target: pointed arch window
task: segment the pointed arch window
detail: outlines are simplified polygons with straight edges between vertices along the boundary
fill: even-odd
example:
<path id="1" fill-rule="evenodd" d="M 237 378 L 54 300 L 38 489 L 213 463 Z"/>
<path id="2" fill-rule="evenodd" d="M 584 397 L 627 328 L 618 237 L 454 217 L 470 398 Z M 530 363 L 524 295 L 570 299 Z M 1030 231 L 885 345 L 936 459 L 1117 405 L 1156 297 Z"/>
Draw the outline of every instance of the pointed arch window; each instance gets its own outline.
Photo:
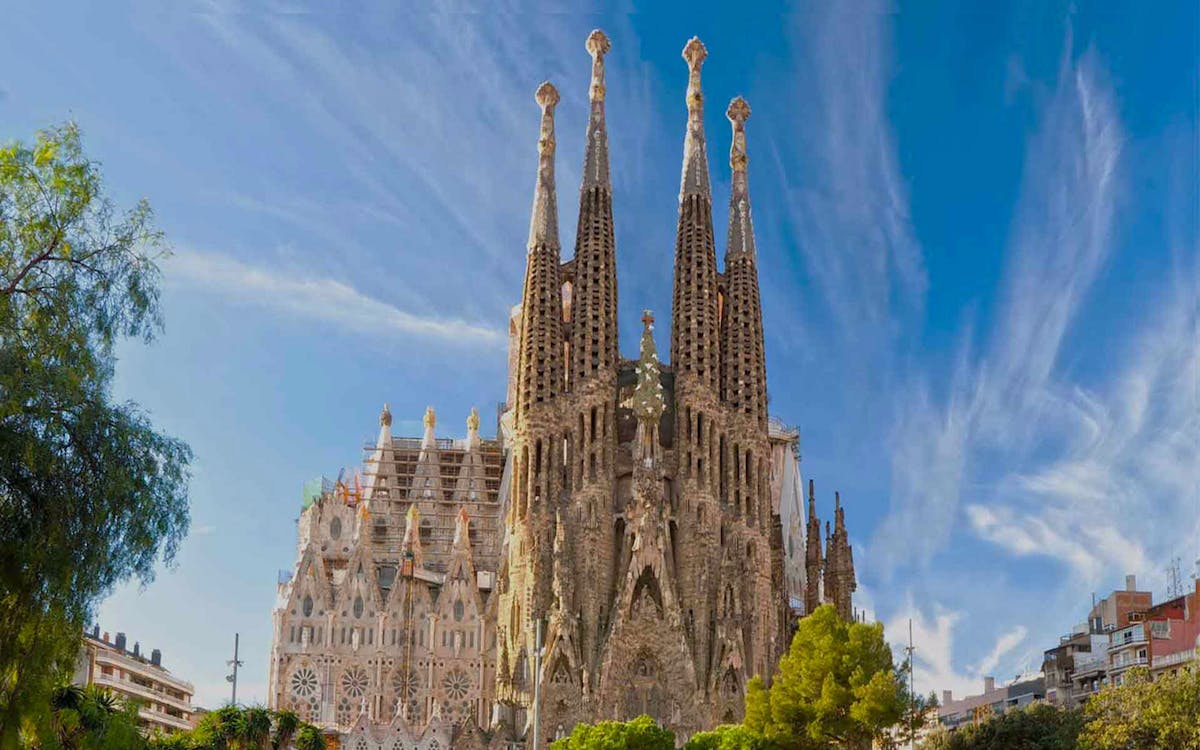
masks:
<path id="1" fill-rule="evenodd" d="M 364 610 L 364 604 L 363 600 L 361 596 L 357 596 L 354 601 L 353 606 L 353 610 L 355 618 L 361 618 Z"/>
<path id="2" fill-rule="evenodd" d="M 305 596 L 302 605 L 302 612 L 305 617 L 311 616 L 313 611 L 314 605 L 313 600 L 311 596 Z"/>
<path id="3" fill-rule="evenodd" d="M 461 622 L 464 616 L 465 608 L 461 599 L 454 602 L 453 611 L 453 617 L 456 622 Z"/>
<path id="4" fill-rule="evenodd" d="M 340 538 L 342 530 L 342 522 L 340 517 L 334 517 L 330 523 L 329 530 L 330 539 L 336 539 Z"/>

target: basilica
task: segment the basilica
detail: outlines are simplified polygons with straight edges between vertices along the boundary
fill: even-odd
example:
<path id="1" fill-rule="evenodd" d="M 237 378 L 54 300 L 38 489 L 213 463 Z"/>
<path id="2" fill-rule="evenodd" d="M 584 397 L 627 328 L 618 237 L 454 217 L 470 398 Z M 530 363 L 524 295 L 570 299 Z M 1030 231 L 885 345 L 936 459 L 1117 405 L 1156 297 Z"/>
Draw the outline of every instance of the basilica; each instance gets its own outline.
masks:
<path id="1" fill-rule="evenodd" d="M 853 617 L 854 565 L 839 498 L 823 541 L 811 480 L 806 510 L 799 466 L 799 433 L 768 414 L 763 327 L 749 189 L 746 128 L 751 109 L 740 96 L 729 103 L 731 191 L 723 270 L 718 270 L 700 83 L 706 48 L 695 38 L 682 51 L 689 74 L 668 362 L 660 361 L 653 314 L 644 312 L 636 359 L 623 358 L 618 344 L 616 250 L 605 114 L 605 34 L 594 30 L 585 45 L 592 58 L 589 113 L 574 255 L 564 260 L 560 242 L 555 178 L 557 89 L 545 82 L 535 93 L 541 116 L 523 292 L 509 320 L 509 376 L 493 439 L 481 436 L 479 413 L 470 410 L 465 439 L 438 438 L 434 410 L 426 410 L 422 436 L 395 436 L 386 404 L 360 473 L 311 487 L 301 513 L 295 567 L 278 585 L 268 700 L 334 732 L 349 750 L 543 747 L 581 721 L 650 715 L 682 739 L 697 731 L 741 718 L 747 681 L 757 675 L 768 681 L 801 616 L 827 601 L 845 618 Z"/>

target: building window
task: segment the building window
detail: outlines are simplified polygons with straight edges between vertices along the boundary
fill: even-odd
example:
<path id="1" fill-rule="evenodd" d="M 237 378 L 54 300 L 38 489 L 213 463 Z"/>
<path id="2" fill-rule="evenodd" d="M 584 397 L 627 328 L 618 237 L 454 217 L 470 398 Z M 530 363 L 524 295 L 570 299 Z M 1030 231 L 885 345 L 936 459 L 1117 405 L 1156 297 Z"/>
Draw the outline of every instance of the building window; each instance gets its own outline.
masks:
<path id="1" fill-rule="evenodd" d="M 363 600 L 361 596 L 357 596 L 354 601 L 353 606 L 353 610 L 355 618 L 361 618 L 364 610 L 364 604 Z"/>
<path id="2" fill-rule="evenodd" d="M 311 596 L 306 596 L 303 601 L 302 608 L 303 615 L 306 617 L 311 616 L 313 609 L 313 601 Z"/>
<path id="3" fill-rule="evenodd" d="M 342 531 L 342 523 L 340 518 L 336 517 L 330 522 L 329 532 L 331 539 L 339 539 Z"/>
<path id="4" fill-rule="evenodd" d="M 465 609 L 462 600 L 458 600 L 454 602 L 453 613 L 453 617 L 456 622 L 461 622 L 463 618 Z"/>

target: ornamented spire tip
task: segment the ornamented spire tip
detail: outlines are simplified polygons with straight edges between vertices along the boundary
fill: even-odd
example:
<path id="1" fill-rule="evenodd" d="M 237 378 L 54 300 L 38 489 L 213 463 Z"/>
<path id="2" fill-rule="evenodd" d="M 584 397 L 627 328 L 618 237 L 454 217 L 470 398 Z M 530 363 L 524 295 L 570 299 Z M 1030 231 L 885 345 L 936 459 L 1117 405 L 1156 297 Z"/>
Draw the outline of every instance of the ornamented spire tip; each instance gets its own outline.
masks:
<path id="1" fill-rule="evenodd" d="M 588 35 L 585 45 L 588 52 L 595 58 L 601 58 L 611 50 L 611 42 L 605 33 L 599 29 L 595 29 Z"/>
<path id="2" fill-rule="evenodd" d="M 535 95 L 535 99 L 539 105 L 544 111 L 553 109 L 560 99 L 559 94 L 555 86 L 548 81 L 544 81 L 538 88 Z"/>
<path id="3" fill-rule="evenodd" d="M 391 427 L 392 422 L 392 415 L 389 408 L 389 404 L 385 403 L 380 415 L 380 422 L 381 426 Z"/>
<path id="4" fill-rule="evenodd" d="M 739 96 L 731 101 L 726 113 L 728 119 L 735 124 L 742 124 L 749 119 L 751 112 L 750 106 L 743 97 Z"/>
<path id="5" fill-rule="evenodd" d="M 698 37 L 693 36 L 687 43 L 684 48 L 682 54 L 683 58 L 687 61 L 689 68 L 696 69 L 700 67 L 707 56 L 707 51 L 704 45 Z"/>

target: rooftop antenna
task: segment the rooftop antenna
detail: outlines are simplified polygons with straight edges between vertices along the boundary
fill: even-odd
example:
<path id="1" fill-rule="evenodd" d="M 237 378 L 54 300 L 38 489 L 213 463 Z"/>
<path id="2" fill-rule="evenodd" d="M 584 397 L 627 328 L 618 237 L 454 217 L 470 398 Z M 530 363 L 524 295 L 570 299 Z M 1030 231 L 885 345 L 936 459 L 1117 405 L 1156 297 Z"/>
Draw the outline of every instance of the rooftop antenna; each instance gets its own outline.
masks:
<path id="1" fill-rule="evenodd" d="M 1181 570 L 1181 557 L 1175 556 L 1168 567 L 1169 583 L 1167 593 L 1167 599 L 1173 599 L 1182 596 L 1184 592 L 1183 588 Z"/>
<path id="2" fill-rule="evenodd" d="M 232 666 L 232 673 L 226 676 L 227 681 L 232 683 L 232 690 L 231 705 L 236 706 L 237 702 L 236 696 L 238 668 L 245 663 L 239 659 L 239 634 L 235 632 L 235 640 L 234 659 L 227 661 L 227 665 Z"/>
<path id="3" fill-rule="evenodd" d="M 915 665 L 914 658 L 915 648 L 913 642 L 913 635 L 912 620 L 910 617 L 908 621 L 909 641 L 906 651 L 908 659 L 910 690 L 910 731 L 909 744 L 910 750 L 915 750 L 916 700 L 914 682 Z"/>

